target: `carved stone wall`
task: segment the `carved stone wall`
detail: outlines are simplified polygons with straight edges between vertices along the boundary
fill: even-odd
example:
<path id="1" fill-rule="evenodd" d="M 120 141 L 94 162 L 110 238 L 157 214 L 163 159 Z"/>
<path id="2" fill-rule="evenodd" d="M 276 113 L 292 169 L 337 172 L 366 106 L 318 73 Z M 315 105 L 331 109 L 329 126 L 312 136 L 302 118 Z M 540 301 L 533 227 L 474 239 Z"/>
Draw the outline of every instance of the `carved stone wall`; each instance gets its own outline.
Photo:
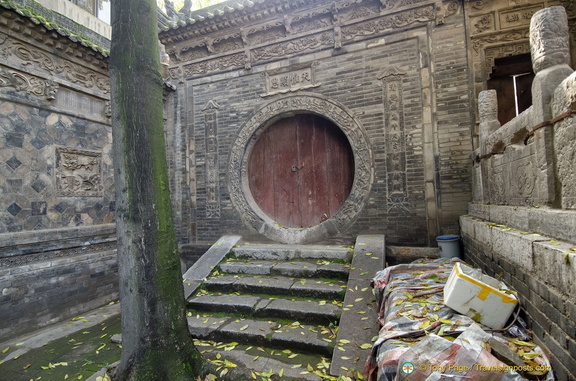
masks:
<path id="1" fill-rule="evenodd" d="M 107 303 L 117 298 L 117 273 L 115 255 L 114 197 L 109 84 L 106 59 L 102 54 L 62 36 L 52 27 L 50 32 L 45 26 L 0 5 L 0 265 L 1 315 L 5 317 L 0 327 L 0 340 L 35 329 Z"/>
<path id="2" fill-rule="evenodd" d="M 0 149 L 2 199 L 0 203 L 0 233 L 106 223 L 113 221 L 114 204 L 111 153 L 111 130 L 109 124 L 109 82 L 103 61 L 96 58 L 97 54 L 78 56 L 64 53 L 63 41 L 59 49 L 51 49 L 41 27 L 7 10 L 1 14 L 5 19 L 5 28 L 0 31 L 0 127 L 2 134 Z M 26 34 L 15 35 L 13 28 L 29 30 Z"/>
<path id="3" fill-rule="evenodd" d="M 471 149 L 467 67 L 463 9 L 460 1 L 420 0 L 362 0 L 329 2 L 309 1 L 298 3 L 277 0 L 194 13 L 186 24 L 161 33 L 160 38 L 171 58 L 167 77 L 178 89 L 174 95 L 183 107 L 166 118 L 176 127 L 185 124 L 190 134 L 181 146 L 187 146 L 189 160 L 187 197 L 190 210 L 180 209 L 190 222 L 180 228 L 188 236 L 180 241 L 190 243 L 210 241 L 229 231 L 256 239 L 264 237 L 287 242 L 311 242 L 326 239 L 350 240 L 355 234 L 385 233 L 389 242 L 424 245 L 433 242 L 436 235 L 456 231 L 457 216 L 463 212 L 471 196 L 468 156 Z M 356 175 L 352 192 L 341 210 L 332 218 L 310 229 L 291 230 L 280 227 L 260 212 L 253 202 L 246 184 L 246 159 L 259 134 L 275 120 L 295 113 L 314 113 L 332 121 L 347 135 L 354 152 Z"/>
<path id="4" fill-rule="evenodd" d="M 469 64 L 473 71 L 475 99 L 482 90 L 486 90 L 488 81 L 496 59 L 516 55 L 530 53 L 529 30 L 531 17 L 539 10 L 550 6 L 559 5 L 563 6 L 568 13 L 572 46 L 571 51 L 572 61 L 576 63 L 576 9 L 576 3 L 569 0 L 536 0 L 532 1 L 524 0 L 473 0 L 464 2 L 468 35 L 470 41 L 469 50 Z"/>
<path id="5" fill-rule="evenodd" d="M 504 274 L 504 280 L 519 292 L 521 304 L 528 314 L 530 327 L 539 341 L 547 347 L 556 380 L 566 381 L 574 379 L 576 366 L 573 354 L 576 347 L 576 306 L 573 302 L 571 286 L 575 284 L 576 204 L 575 148 L 576 150 L 576 73 L 569 66 L 569 37 L 567 17 L 564 8 L 556 6 L 539 10 L 531 19 L 530 33 L 532 60 L 535 76 L 532 87 L 532 106 L 503 126 L 497 120 L 496 90 L 482 91 L 479 98 L 480 146 L 475 152 L 474 175 L 474 199 L 477 203 L 469 205 L 469 216 L 460 217 L 465 251 L 465 259 L 490 274 Z"/>

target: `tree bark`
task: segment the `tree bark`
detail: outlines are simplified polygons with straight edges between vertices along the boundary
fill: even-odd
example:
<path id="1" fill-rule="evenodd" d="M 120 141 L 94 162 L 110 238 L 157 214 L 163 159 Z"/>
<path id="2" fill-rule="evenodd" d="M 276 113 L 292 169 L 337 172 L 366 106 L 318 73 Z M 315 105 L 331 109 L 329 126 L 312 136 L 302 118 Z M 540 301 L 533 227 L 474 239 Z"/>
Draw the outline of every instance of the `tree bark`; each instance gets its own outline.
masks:
<path id="1" fill-rule="evenodd" d="M 115 380 L 192 380 L 207 370 L 207 365 L 193 344 L 187 325 L 179 258 L 170 198 L 163 121 L 162 81 L 159 61 L 156 0 L 123 0 L 112 2 L 112 39 L 110 61 L 110 71 L 112 98 L 112 115 L 117 216 L 118 259 L 120 286 L 122 337 L 122 354 Z"/>

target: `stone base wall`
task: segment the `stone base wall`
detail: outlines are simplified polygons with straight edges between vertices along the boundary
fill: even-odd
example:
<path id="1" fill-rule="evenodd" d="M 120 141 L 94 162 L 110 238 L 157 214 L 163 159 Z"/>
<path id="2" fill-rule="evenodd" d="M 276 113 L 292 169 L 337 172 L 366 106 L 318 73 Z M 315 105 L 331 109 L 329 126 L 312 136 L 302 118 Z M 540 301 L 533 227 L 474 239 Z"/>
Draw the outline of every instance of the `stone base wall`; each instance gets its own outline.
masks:
<path id="1" fill-rule="evenodd" d="M 118 299 L 118 276 L 116 254 L 115 224 L 108 224 L 91 227 L 85 227 L 4 234 L 0 234 L 0 317 L 0 342 L 45 326 L 77 316 L 89 310 Z"/>
<path id="2" fill-rule="evenodd" d="M 465 216 L 460 219 L 465 252 L 465 261 L 494 277 L 502 276 L 502 280 L 518 292 L 521 306 L 529 317 L 528 322 L 536 340 L 546 348 L 558 381 L 576 379 L 576 360 L 573 356 L 576 351 L 576 304 L 572 296 L 576 294 L 576 252 L 574 240 L 565 240 L 565 232 L 547 236 L 531 230 L 526 230 L 476 217 Z M 518 215 L 528 216 L 534 209 L 543 218 L 558 219 L 556 211 L 527 208 L 514 208 Z M 503 208 L 482 206 L 485 213 L 495 216 L 499 215 Z"/>

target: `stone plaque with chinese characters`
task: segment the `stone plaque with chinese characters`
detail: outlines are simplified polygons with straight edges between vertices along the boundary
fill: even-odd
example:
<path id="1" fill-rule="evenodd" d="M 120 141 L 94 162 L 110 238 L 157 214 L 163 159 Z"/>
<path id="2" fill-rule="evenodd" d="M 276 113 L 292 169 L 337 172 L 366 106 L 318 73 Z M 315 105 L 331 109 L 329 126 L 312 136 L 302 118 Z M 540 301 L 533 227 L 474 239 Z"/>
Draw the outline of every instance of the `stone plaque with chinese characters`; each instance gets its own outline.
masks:
<path id="1" fill-rule="evenodd" d="M 267 92 L 261 96 L 269 96 L 279 94 L 283 94 L 316 87 L 320 86 L 320 84 L 314 82 L 312 66 L 311 67 L 275 74 L 266 74 L 266 88 Z"/>
<path id="2" fill-rule="evenodd" d="M 97 152 L 73 149 L 63 148 L 58 147 L 56 150 L 56 180 L 59 195 L 67 197 L 95 197 L 102 196 L 101 153 Z"/>

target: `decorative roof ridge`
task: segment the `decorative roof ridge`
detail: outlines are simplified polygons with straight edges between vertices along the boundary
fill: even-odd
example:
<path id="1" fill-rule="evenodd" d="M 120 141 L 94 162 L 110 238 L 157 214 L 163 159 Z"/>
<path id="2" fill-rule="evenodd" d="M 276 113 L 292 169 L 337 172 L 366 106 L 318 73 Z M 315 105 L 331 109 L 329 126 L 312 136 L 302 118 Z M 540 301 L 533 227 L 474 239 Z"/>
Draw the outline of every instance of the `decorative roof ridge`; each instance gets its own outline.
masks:
<path id="1" fill-rule="evenodd" d="M 57 24 L 51 20 L 49 20 L 31 8 L 18 3 L 13 0 L 0 0 L 0 7 L 13 11 L 24 17 L 28 18 L 30 20 L 35 24 L 43 27 L 48 30 L 57 32 L 57 33 L 73 42 L 78 43 L 99 53 L 105 57 L 109 57 L 109 50 L 92 42 L 89 38 L 79 33 L 76 33 L 69 29 Z M 52 14 L 52 10 L 48 10 Z M 39 3 L 38 6 L 42 6 Z"/>
<path id="2" fill-rule="evenodd" d="M 248 11 L 256 7 L 265 8 L 263 7 L 274 8 L 280 6 L 292 8 L 306 2 L 314 2 L 309 0 L 289 1 L 291 0 L 229 0 L 190 12 L 186 14 L 180 11 L 178 19 L 172 19 L 167 26 L 163 28 L 162 32 L 173 31 L 180 28 L 193 25 L 198 22 L 203 22 L 209 20 L 214 20 L 237 13 L 241 11 Z M 254 17 L 253 13 L 249 16 Z"/>

